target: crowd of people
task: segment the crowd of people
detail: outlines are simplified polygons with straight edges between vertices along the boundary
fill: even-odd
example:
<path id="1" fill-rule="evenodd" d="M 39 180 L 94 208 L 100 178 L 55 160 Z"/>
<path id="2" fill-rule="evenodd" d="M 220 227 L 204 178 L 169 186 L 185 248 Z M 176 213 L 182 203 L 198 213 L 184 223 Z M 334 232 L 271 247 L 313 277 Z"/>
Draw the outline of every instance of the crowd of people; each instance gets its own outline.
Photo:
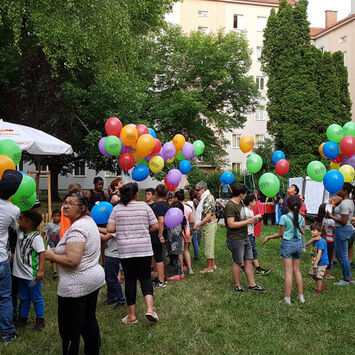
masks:
<path id="1" fill-rule="evenodd" d="M 121 177 L 112 181 L 108 194 L 104 190 L 103 178 L 94 178 L 94 188 L 83 195 L 81 186 L 77 184 L 70 185 L 61 210 L 53 210 L 52 221 L 45 226 L 41 236 L 37 230 L 42 220 L 37 207 L 22 213 L 7 200 L 14 192 L 17 175 L 4 173 L 0 183 L 0 317 L 1 339 L 6 342 L 16 339 L 15 327 L 23 327 L 27 325 L 31 302 L 35 306 L 36 321 L 33 328 L 40 331 L 45 325 L 45 312 L 41 289 L 45 263 L 50 260 L 54 279 L 59 276 L 58 291 L 58 322 L 63 354 L 78 354 L 81 336 L 84 341 L 85 353 L 98 354 L 101 342 L 96 312 L 99 291 L 106 282 L 107 288 L 105 305 L 113 305 L 117 308 L 127 306 L 128 313 L 122 320 L 123 324 L 138 324 L 136 313 L 137 286 L 139 282 L 146 306 L 145 316 L 149 322 L 158 322 L 159 318 L 154 309 L 154 289 L 167 287 L 168 283 L 181 281 L 187 275 L 192 277 L 195 273 L 192 262 L 199 260 L 201 240 L 203 239 L 206 265 L 199 273 L 214 273 L 217 269 L 215 254 L 215 240 L 217 228 L 216 201 L 204 181 L 199 181 L 189 193 L 186 202 L 184 189 L 171 193 L 164 184 L 145 190 L 145 202 L 139 200 L 139 189 L 136 183 L 123 184 Z M 285 271 L 285 289 L 284 302 L 290 305 L 293 277 L 295 278 L 299 301 L 305 302 L 300 262 L 306 247 L 312 244 L 312 264 L 309 274 L 316 281 L 316 296 L 327 290 L 322 278 L 332 279 L 333 251 L 342 268 L 343 278 L 335 285 L 343 286 L 353 284 L 350 269 L 353 239 L 354 203 L 351 198 L 353 189 L 352 184 L 346 183 L 336 196 L 331 196 L 329 203 L 320 205 L 316 223 L 311 225 L 311 239 L 307 243 L 304 236 L 305 218 L 305 208 L 296 185 L 291 185 L 286 196 L 278 201 L 282 215 L 279 220 L 279 230 L 275 235 L 264 237 L 263 245 L 276 238 L 282 238 L 280 254 Z M 224 207 L 224 221 L 226 229 L 226 247 L 232 252 L 232 275 L 235 293 L 245 292 L 240 275 L 244 271 L 248 284 L 248 291 L 266 293 L 265 289 L 255 281 L 255 275 L 268 275 L 272 270 L 260 267 L 255 238 L 260 238 L 264 207 L 260 200 L 260 192 L 255 190 L 248 193 L 248 187 L 239 183 L 229 187 L 225 192 L 233 194 Z M 107 224 L 96 224 L 90 216 L 91 209 L 100 201 L 109 201 L 114 207 Z M 170 208 L 179 208 L 184 216 L 182 222 L 173 228 L 166 228 L 164 217 Z M 190 253 L 190 243 L 193 248 L 193 258 Z"/>

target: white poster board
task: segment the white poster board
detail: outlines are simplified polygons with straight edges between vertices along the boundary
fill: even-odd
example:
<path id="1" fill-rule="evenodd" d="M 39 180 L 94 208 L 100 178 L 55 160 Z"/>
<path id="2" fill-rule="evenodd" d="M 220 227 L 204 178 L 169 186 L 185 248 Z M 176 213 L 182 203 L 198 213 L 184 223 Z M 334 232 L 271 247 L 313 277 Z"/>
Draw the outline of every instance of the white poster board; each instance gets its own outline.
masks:
<path id="1" fill-rule="evenodd" d="M 318 212 L 319 205 L 323 203 L 324 201 L 325 190 L 322 182 L 316 182 L 307 177 L 306 180 L 304 195 L 305 197 L 305 202 L 307 209 L 307 214 L 317 214 Z"/>

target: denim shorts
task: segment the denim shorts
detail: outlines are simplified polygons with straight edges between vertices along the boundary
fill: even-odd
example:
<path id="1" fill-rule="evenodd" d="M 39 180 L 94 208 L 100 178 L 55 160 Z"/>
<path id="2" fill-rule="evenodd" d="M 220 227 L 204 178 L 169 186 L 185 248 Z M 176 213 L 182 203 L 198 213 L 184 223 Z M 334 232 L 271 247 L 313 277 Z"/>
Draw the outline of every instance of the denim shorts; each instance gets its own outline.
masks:
<path id="1" fill-rule="evenodd" d="M 293 238 L 289 240 L 283 239 L 282 240 L 281 245 L 281 249 L 280 254 L 281 258 L 285 258 L 290 259 L 290 258 L 295 259 L 301 259 L 303 246 L 301 238 Z"/>
<path id="2" fill-rule="evenodd" d="M 234 263 L 239 264 L 243 264 L 245 259 L 246 260 L 253 260 L 253 255 L 252 246 L 248 237 L 247 238 L 241 239 L 227 239 L 227 247 L 232 253 L 232 258 Z"/>

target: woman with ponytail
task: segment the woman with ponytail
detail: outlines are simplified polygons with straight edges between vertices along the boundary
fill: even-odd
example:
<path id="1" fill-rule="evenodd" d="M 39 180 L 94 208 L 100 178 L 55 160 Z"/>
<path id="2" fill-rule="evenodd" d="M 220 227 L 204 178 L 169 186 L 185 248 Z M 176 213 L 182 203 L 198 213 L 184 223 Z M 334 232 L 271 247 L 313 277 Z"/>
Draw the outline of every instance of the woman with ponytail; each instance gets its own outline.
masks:
<path id="1" fill-rule="evenodd" d="M 300 270 L 300 258 L 301 260 L 303 246 L 302 239 L 304 220 L 302 216 L 299 212 L 301 205 L 301 199 L 297 196 L 288 196 L 287 203 L 288 213 L 282 216 L 280 220 L 279 231 L 274 235 L 266 237 L 263 242 L 262 245 L 266 244 L 270 239 L 282 238 L 281 249 L 281 254 L 285 271 L 285 293 L 284 302 L 287 304 L 291 304 L 291 295 L 293 279 L 293 275 L 294 275 L 299 296 L 299 301 L 304 304 L 305 300 L 303 294 L 303 285 L 302 276 Z"/>

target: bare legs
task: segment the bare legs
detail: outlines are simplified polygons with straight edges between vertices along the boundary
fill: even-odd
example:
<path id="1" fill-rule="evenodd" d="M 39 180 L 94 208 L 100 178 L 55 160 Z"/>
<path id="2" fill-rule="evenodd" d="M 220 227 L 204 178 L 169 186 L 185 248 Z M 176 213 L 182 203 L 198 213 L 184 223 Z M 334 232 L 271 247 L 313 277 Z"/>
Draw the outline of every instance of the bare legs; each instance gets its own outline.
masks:
<path id="1" fill-rule="evenodd" d="M 298 259 L 294 259 L 288 258 L 290 259 L 283 258 L 283 262 L 285 271 L 285 298 L 290 298 L 291 296 L 292 287 L 293 279 L 293 275 L 294 275 L 298 292 L 303 298 L 303 285 L 302 276 L 300 270 L 300 260 Z"/>
<path id="2" fill-rule="evenodd" d="M 256 285 L 254 275 L 253 265 L 253 261 L 251 260 L 245 260 L 245 274 L 249 283 L 249 286 L 253 287 Z M 236 286 L 240 285 L 240 278 L 241 264 L 233 263 L 232 270 L 232 276 L 234 281 L 234 285 Z"/>

